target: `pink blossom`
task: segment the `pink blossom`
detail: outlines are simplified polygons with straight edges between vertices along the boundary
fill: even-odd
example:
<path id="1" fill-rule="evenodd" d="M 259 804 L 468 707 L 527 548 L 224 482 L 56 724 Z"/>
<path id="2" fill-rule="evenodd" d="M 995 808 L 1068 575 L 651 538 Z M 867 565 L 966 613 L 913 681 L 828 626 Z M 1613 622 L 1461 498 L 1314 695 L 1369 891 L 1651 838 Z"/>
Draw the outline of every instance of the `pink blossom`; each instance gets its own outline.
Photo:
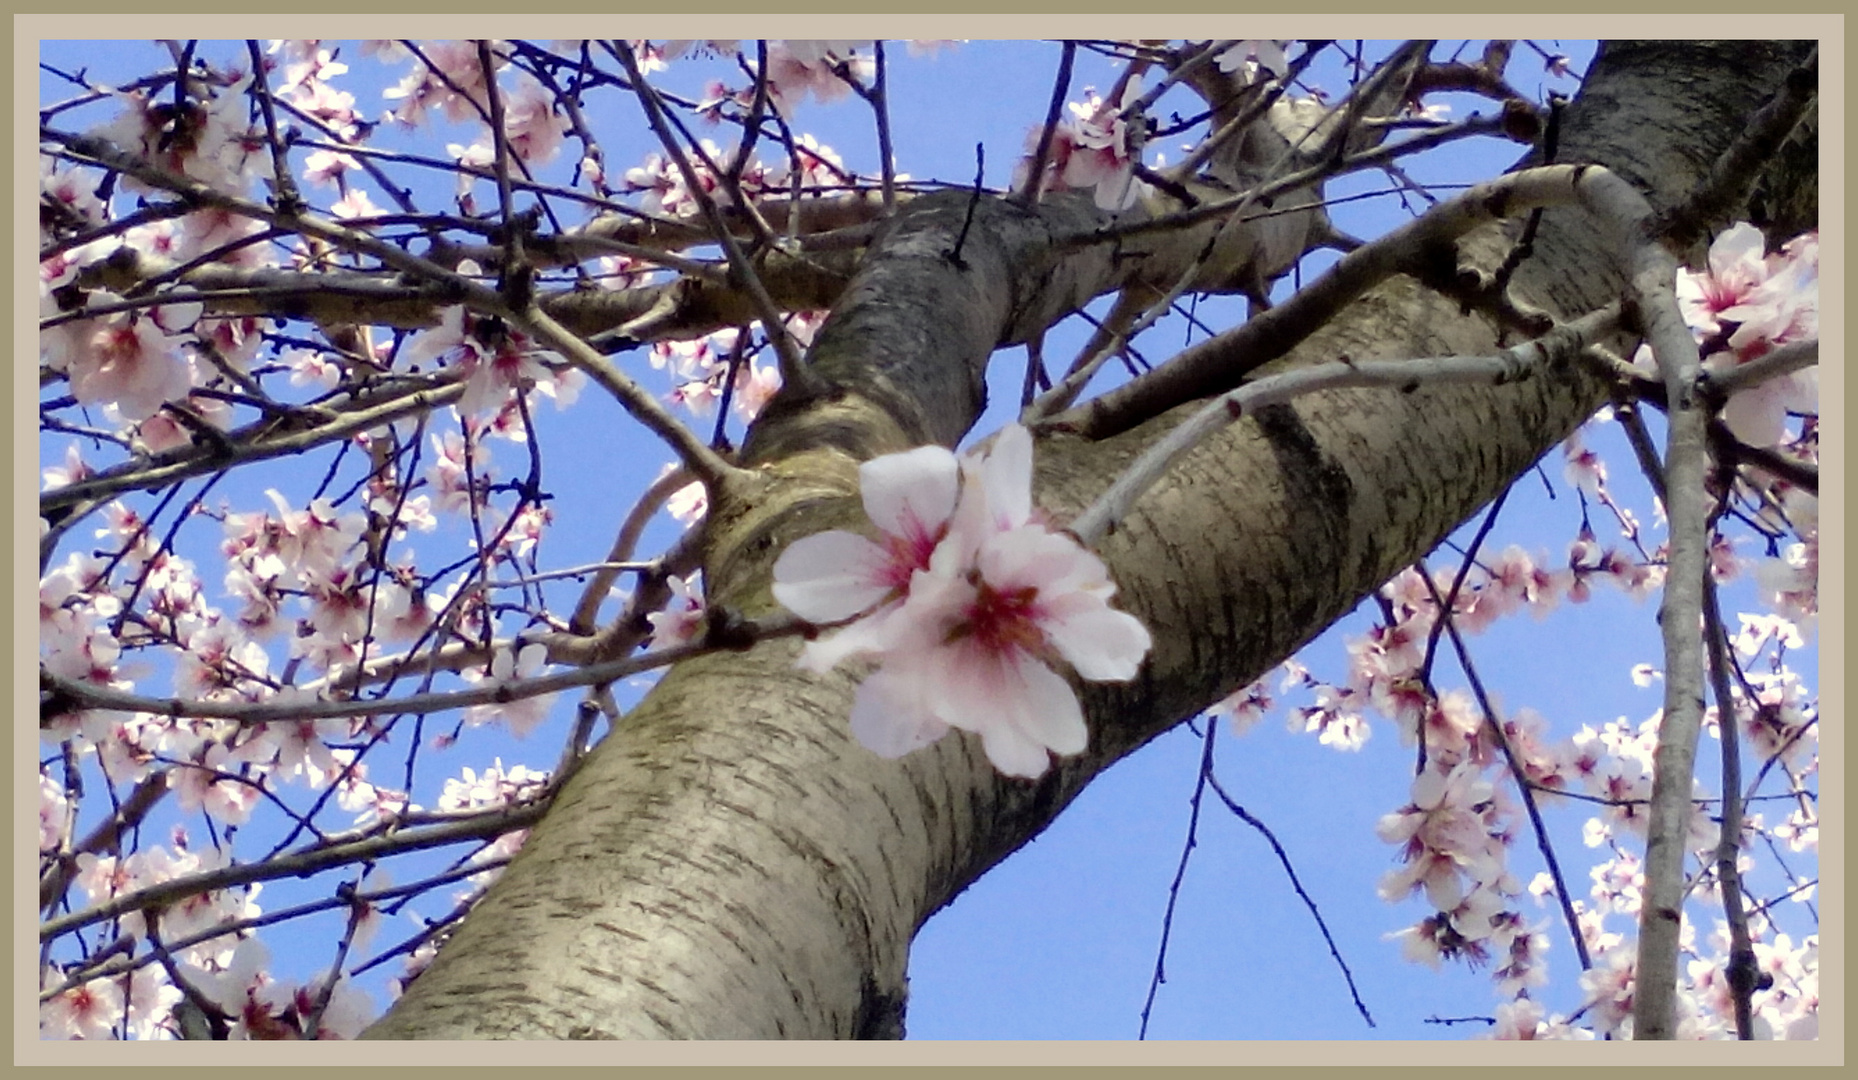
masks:
<path id="1" fill-rule="evenodd" d="M 732 399 L 732 409 L 745 421 L 752 421 L 780 389 L 782 380 L 778 369 L 770 365 L 762 365 L 752 358 L 738 367 L 735 390 Z"/>
<path id="2" fill-rule="evenodd" d="M 464 711 L 464 723 L 476 726 L 499 720 L 516 736 L 524 737 L 545 719 L 559 692 L 517 698 L 508 702 L 471 706 Z M 521 647 L 500 647 L 494 652 L 487 676 L 466 675 L 472 681 L 487 678 L 492 685 L 506 685 L 535 678 L 544 673 L 548 650 L 541 642 L 519 643 Z"/>
<path id="3" fill-rule="evenodd" d="M 1346 751 L 1358 751 L 1371 735 L 1371 730 L 1360 711 L 1362 694 L 1352 689 L 1317 683 L 1314 688 L 1316 700 L 1315 705 L 1294 710 L 1288 720 L 1290 731 L 1316 732 L 1320 743 Z"/>
<path id="4" fill-rule="evenodd" d="M 499 758 L 480 774 L 468 766 L 463 768 L 459 779 L 448 778 L 444 781 L 438 803 L 440 811 L 459 812 L 508 806 L 539 794 L 548 779 L 548 775 L 519 764 L 506 771 Z"/>
<path id="5" fill-rule="evenodd" d="M 123 313 L 98 320 L 85 348 L 69 359 L 72 393 L 81 404 L 114 404 L 126 420 L 147 420 L 165 402 L 185 396 L 192 382 L 189 370 L 175 350 L 175 343 L 153 316 Z"/>
<path id="6" fill-rule="evenodd" d="M 493 476 L 490 447 L 474 438 L 467 448 L 466 437 L 456 432 L 444 432 L 431 435 L 435 461 L 426 473 L 439 509 L 446 512 L 466 513 L 473 504 L 482 501 L 485 487 Z M 473 478 L 477 484 L 474 490 L 470 483 Z"/>
<path id="7" fill-rule="evenodd" d="M 1014 186 L 1019 188 L 1095 190 L 1094 201 L 1099 208 L 1118 212 L 1132 205 L 1141 192 L 1132 173 L 1139 156 L 1135 130 L 1130 125 L 1135 118 L 1122 115 L 1141 95 L 1140 78 L 1129 78 L 1117 102 L 1108 104 L 1087 88 L 1084 102 L 1067 104 L 1073 119 L 1060 123 L 1052 132 L 1044 174 L 1037 178 L 1028 175 L 1042 133 L 1036 128 L 1026 139 L 1028 155 L 1015 170 Z"/>
<path id="8" fill-rule="evenodd" d="M 883 648 L 885 623 L 900 606 L 916 571 L 928 568 L 932 553 L 945 536 L 956 504 L 960 468 L 954 454 L 942 447 L 930 446 L 875 458 L 860 466 L 860 488 L 866 513 L 882 534 L 876 541 L 839 529 L 815 534 L 787 547 L 773 568 L 775 599 L 795 614 L 814 622 L 834 622 L 867 612 L 868 617 L 830 637 L 808 643 L 801 663 L 822 672 L 847 656 Z"/>
<path id="9" fill-rule="evenodd" d="M 1543 1025 L 1542 1021 L 1544 1010 L 1540 1004 L 1528 998 L 1520 998 L 1510 1002 L 1498 1005 L 1496 1011 L 1496 1024 L 1488 1036 L 1497 1040 L 1535 1040 Z"/>
<path id="10" fill-rule="evenodd" d="M 1601 1031 L 1621 1038 L 1630 1037 L 1636 975 L 1636 954 L 1635 950 L 1615 949 L 1580 977 L 1580 984 L 1586 996 L 1586 1009 L 1594 1024 Z"/>
<path id="11" fill-rule="evenodd" d="M 243 216 L 225 208 L 210 207 L 187 214 L 180 221 L 180 240 L 175 249 L 176 255 L 191 258 L 212 254 L 213 261 L 236 267 L 253 268 L 266 265 L 271 261 L 270 251 L 262 242 L 265 224 L 259 220 Z"/>
<path id="12" fill-rule="evenodd" d="M 1273 707 L 1273 700 L 1264 681 L 1260 680 L 1238 690 L 1206 710 L 1208 717 L 1227 717 L 1231 723 L 1234 734 L 1243 734 L 1258 722 Z"/>
<path id="13" fill-rule="evenodd" d="M 1676 286 L 1682 312 L 1705 349 L 1705 370 L 1723 371 L 1757 358 L 1786 343 L 1818 337 L 1817 233 L 1807 233 L 1764 258 L 1765 241 L 1759 230 L 1744 221 L 1723 232 L 1710 246 L 1707 271 L 1700 273 L 1680 269 Z M 1817 377 L 1809 370 L 1767 380 L 1737 393 L 1723 406 L 1723 420 L 1739 438 L 1754 445 L 1772 446 L 1785 436 L 1787 412 L 1817 412 Z"/>
<path id="14" fill-rule="evenodd" d="M 305 81 L 286 90 L 283 95 L 294 107 L 328 125 L 336 136 L 346 141 L 354 141 L 360 133 L 362 117 L 355 109 L 355 96 L 322 81 Z"/>
<path id="15" fill-rule="evenodd" d="M 1701 273 L 1680 269 L 1676 285 L 1680 309 L 1688 325 L 1704 340 L 1721 332 L 1723 321 L 1739 323 L 1761 314 L 1759 289 L 1773 272 L 1763 259 L 1765 241 L 1760 231 L 1746 222 L 1740 222 L 1719 235 L 1709 248 L 1707 269 Z"/>
<path id="16" fill-rule="evenodd" d="M 284 92 L 310 82 L 323 82 L 345 73 L 349 70 L 348 65 L 335 60 L 331 50 L 318 47 L 318 43 L 307 43 L 307 47 L 296 52 L 303 59 L 287 66 L 283 83 L 279 89 Z"/>
<path id="17" fill-rule="evenodd" d="M 304 178 L 308 183 L 341 186 L 344 173 L 361 168 L 359 162 L 350 154 L 332 150 L 317 150 L 309 154 L 305 160 Z"/>
<path id="18" fill-rule="evenodd" d="M 41 243 L 46 243 L 55 236 L 73 233 L 102 224 L 106 216 L 105 208 L 96 193 L 97 182 L 75 168 L 60 168 L 53 158 L 41 155 L 39 159 Z"/>
<path id="19" fill-rule="evenodd" d="M 693 524 L 707 512 L 707 490 L 701 481 L 693 481 L 668 495 L 664 508 L 676 521 L 687 526 Z M 668 463 L 660 472 L 661 477 L 671 472 L 676 466 Z"/>
<path id="20" fill-rule="evenodd" d="M 801 617 L 823 623 L 862 614 L 863 618 L 803 650 L 801 665 L 821 671 L 852 655 L 876 655 L 882 666 L 860 685 L 852 708 L 851 729 L 863 746 L 894 758 L 936 740 L 953 727 L 977 733 L 994 767 L 1008 775 L 1037 778 L 1050 767 L 1049 753 L 1076 754 L 1085 749 L 1088 733 L 1076 695 L 1048 664 L 1063 659 L 1085 679 L 1123 681 L 1133 678 L 1151 641 L 1138 620 L 1107 605 L 1114 588 L 1101 561 L 1069 538 L 1031 520 L 1031 436 L 1010 424 L 986 455 L 958 460 L 945 448 L 927 447 L 874 459 L 860 468 L 861 489 L 868 513 L 883 535 L 877 541 L 839 530 L 807 537 L 784 552 L 775 567 L 775 598 Z"/>
<path id="21" fill-rule="evenodd" d="M 663 56 L 667 59 L 677 59 L 689 54 L 695 57 L 733 57 L 739 50 L 739 40 L 733 39 L 699 40 L 690 39 L 688 40 L 667 40 L 663 47 Z"/>
<path id="22" fill-rule="evenodd" d="M 313 350 L 297 350 L 286 356 L 285 365 L 291 370 L 290 381 L 292 386 L 304 386 L 315 384 L 325 389 L 332 389 L 339 384 L 343 373 L 342 366 L 336 362 L 331 354 Z"/>
<path id="23" fill-rule="evenodd" d="M 556 157 L 568 128 L 567 118 L 554 114 L 552 95 L 535 80 L 525 78 L 516 91 L 506 96 L 504 115 L 506 133 L 512 151 L 523 161 L 533 165 L 548 163 Z"/>
<path id="24" fill-rule="evenodd" d="M 694 577 L 690 583 L 678 575 L 670 575 L 666 582 L 673 596 L 663 610 L 646 615 L 652 629 L 652 633 L 645 650 L 652 652 L 696 641 L 700 635 L 706 615 L 700 584 Z"/>
<path id="25" fill-rule="evenodd" d="M 252 129 L 247 116 L 249 76 L 233 84 L 217 88 L 208 100 L 190 98 L 177 108 L 171 95 L 138 90 L 118 94 L 125 111 L 113 121 L 96 129 L 95 134 L 171 173 L 191 178 L 224 192 L 243 193 L 256 169 L 268 163 L 263 138 Z M 146 185 L 125 174 L 121 186 L 137 193 L 151 190 Z"/>
<path id="26" fill-rule="evenodd" d="M 1286 42 L 1274 40 L 1241 40 L 1215 57 L 1215 65 L 1222 71 L 1237 74 L 1242 85 L 1262 81 L 1267 77 L 1280 78 L 1289 70 L 1284 48 Z"/>
<path id="27" fill-rule="evenodd" d="M 554 377 L 541 358 L 554 354 L 534 349 L 526 336 L 500 326 L 494 333 L 486 323 L 460 306 L 446 309 L 439 327 L 422 333 L 405 347 L 405 358 L 411 365 L 433 360 L 464 370 L 466 390 L 456 406 L 460 416 L 470 418 L 503 407 L 512 394 Z"/>
<path id="28" fill-rule="evenodd" d="M 211 742 L 195 762 L 174 767 L 168 773 L 169 787 L 176 791 L 181 808 L 186 811 L 201 811 L 228 824 L 237 825 L 244 824 L 259 799 L 259 786 L 256 780 L 242 775 L 226 746 Z"/>
<path id="29" fill-rule="evenodd" d="M 1150 642 L 1147 631 L 1131 616 L 1107 606 L 1113 588 L 1100 561 L 1069 538 L 1034 524 L 994 534 L 979 546 L 972 565 L 958 576 L 939 566 L 913 574 L 907 599 L 894 620 L 901 630 L 881 669 L 862 684 L 852 709 L 852 728 L 863 744 L 887 756 L 896 756 L 945 725 L 979 733 L 990 761 L 1004 774 L 1036 778 L 1049 768 L 1048 751 L 1068 756 L 1084 750 L 1088 734 L 1080 707 L 1069 685 L 1046 665 L 1047 658 L 1063 658 L 1085 679 L 1123 681 L 1133 678 Z"/>
<path id="30" fill-rule="evenodd" d="M 124 1003 L 120 984 L 115 979 L 93 979 L 63 992 L 49 999 L 40 1006 L 40 1036 L 49 1039 L 113 1039 L 114 1027 L 124 1019 Z"/>
<path id="31" fill-rule="evenodd" d="M 784 40 L 769 43 L 767 52 L 769 95 L 776 108 L 787 116 L 810 93 L 823 104 L 838 100 L 850 93 L 850 85 L 834 69 L 842 64 L 847 75 L 862 84 L 868 84 L 876 73 L 869 40 Z"/>
<path id="32" fill-rule="evenodd" d="M 45 489 L 48 491 L 82 481 L 92 475 L 92 471 L 83 460 L 78 444 L 67 444 L 63 465 L 47 467 L 41 471 Z"/>
<path id="33" fill-rule="evenodd" d="M 409 127 L 417 126 L 424 121 L 428 110 L 439 109 L 454 123 L 488 116 L 488 100 L 484 69 L 480 62 L 477 41 L 450 40 L 419 43 L 426 62 L 416 62 L 416 68 L 397 85 L 384 91 L 384 97 L 405 102 L 391 113 L 394 119 Z M 502 42 L 490 41 L 494 70 L 507 66 L 507 59 L 497 51 Z"/>
<path id="34" fill-rule="evenodd" d="M 800 184 L 803 190 L 842 186 L 846 182 L 847 174 L 842 158 L 828 146 L 818 142 L 813 135 L 798 135 L 793 143 L 794 157 L 790 159 L 790 167 L 768 172 L 764 180 L 765 186 L 774 191 L 787 191 L 791 189 L 794 170 L 799 173 Z"/>
<path id="35" fill-rule="evenodd" d="M 1450 913 L 1461 904 L 1466 894 L 1461 874 L 1477 885 L 1494 883 L 1503 876 L 1503 853 L 1484 820 L 1483 807 L 1492 799 L 1492 785 L 1479 777 L 1477 767 L 1468 761 L 1444 771 L 1436 760 L 1412 784 L 1412 801 L 1400 811 L 1384 816 L 1376 826 L 1376 834 L 1385 842 L 1402 845 L 1407 867 L 1390 873 L 1379 886 L 1382 897 L 1393 901 L 1423 887 L 1429 901 L 1438 911 Z"/>
<path id="36" fill-rule="evenodd" d="M 41 770 L 40 775 L 39 828 L 39 851 L 44 852 L 57 852 L 69 837 L 69 802 L 64 785 Z"/>

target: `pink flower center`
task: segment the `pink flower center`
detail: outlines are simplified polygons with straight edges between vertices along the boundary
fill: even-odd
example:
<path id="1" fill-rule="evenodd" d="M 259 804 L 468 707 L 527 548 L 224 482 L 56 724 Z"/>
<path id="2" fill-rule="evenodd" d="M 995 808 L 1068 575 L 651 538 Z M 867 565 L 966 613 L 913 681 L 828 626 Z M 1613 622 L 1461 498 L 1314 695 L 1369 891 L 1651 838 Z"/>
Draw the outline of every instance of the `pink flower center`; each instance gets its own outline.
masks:
<path id="1" fill-rule="evenodd" d="M 882 541 L 888 557 L 881 571 L 882 583 L 899 594 L 907 591 L 915 571 L 928 568 L 933 553 L 949 530 L 946 523 L 934 530 L 928 530 L 912 514 L 904 524 L 905 535 L 885 534 Z"/>
<path id="2" fill-rule="evenodd" d="M 1010 590 L 998 590 L 984 580 L 976 581 L 977 593 L 964 610 L 965 620 L 950 633 L 950 640 L 968 635 L 990 653 L 1003 654 L 1012 649 L 1028 652 L 1040 651 L 1046 638 L 1039 625 L 1038 589 L 1032 585 Z"/>

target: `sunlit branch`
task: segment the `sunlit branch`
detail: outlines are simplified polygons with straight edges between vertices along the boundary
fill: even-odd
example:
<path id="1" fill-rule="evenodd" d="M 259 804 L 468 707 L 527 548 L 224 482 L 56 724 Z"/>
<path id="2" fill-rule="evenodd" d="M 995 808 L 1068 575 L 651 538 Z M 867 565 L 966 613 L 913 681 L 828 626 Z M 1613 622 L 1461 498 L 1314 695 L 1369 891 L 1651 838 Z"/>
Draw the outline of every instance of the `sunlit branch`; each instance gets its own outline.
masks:
<path id="1" fill-rule="evenodd" d="M 537 801 L 508 809 L 477 810 L 465 818 L 430 829 L 412 829 L 321 850 L 310 850 L 304 855 L 322 855 L 340 850 L 354 851 L 345 859 L 326 859 L 315 867 L 320 870 L 437 846 L 500 836 L 529 827 L 546 807 L 546 801 Z M 162 899 L 127 904 L 110 914 L 86 918 L 81 926 L 68 926 L 49 936 L 41 929 L 42 940 L 144 907 L 160 907 L 213 890 L 304 874 L 305 870 L 225 882 L 229 870 L 253 870 L 270 865 L 254 863 L 173 878 L 142 892 L 162 892 Z M 169 950 L 184 950 L 215 939 L 340 907 L 348 901 L 333 897 L 217 924 L 169 944 Z M 376 902 L 427 890 L 467 877 L 473 877 L 508 863 L 506 859 L 489 859 L 411 883 L 357 893 L 357 901 Z M 115 977 L 148 964 L 152 957 L 123 957 L 87 971 L 80 967 L 61 988 L 41 994 L 40 1001 L 88 981 Z M 124 894 L 105 903 L 135 902 L 138 894 Z M 438 829 L 450 830 L 451 838 L 429 842 Z M 64 917 L 89 916 L 96 910 L 88 908 Z M 412 846 L 393 846 L 397 837 L 413 841 Z"/>
<path id="2" fill-rule="evenodd" d="M 151 462 L 131 461 L 99 471 L 90 477 L 40 494 L 40 512 L 44 514 L 137 489 L 160 488 L 189 478 L 251 462 L 295 455 L 387 424 L 397 419 L 455 402 L 464 392 L 462 373 L 454 369 L 421 381 L 421 388 L 352 401 L 341 413 L 319 407 L 296 410 L 306 426 L 282 425 L 268 418 L 225 434 L 227 451 L 197 445 L 159 455 Z"/>
<path id="3" fill-rule="evenodd" d="M 671 415 L 662 404 L 584 340 L 567 330 L 533 303 L 525 312 L 511 315 L 511 322 L 562 356 L 610 394 L 631 415 L 669 445 L 692 472 L 716 488 L 722 488 L 744 474 L 726 461 L 684 424 Z"/>
<path id="4" fill-rule="evenodd" d="M 1702 722 L 1703 673 L 1698 639 L 1709 538 L 1706 487 L 1708 410 L 1697 385 L 1701 374 L 1697 345 L 1680 313 L 1675 293 L 1678 262 L 1651 238 L 1653 211 L 1636 189 L 1616 179 L 1602 189 L 1607 204 L 1593 207 L 1616 237 L 1614 243 L 1642 329 L 1666 384 L 1668 426 L 1664 461 L 1670 541 L 1660 623 L 1664 646 L 1665 699 L 1654 763 L 1653 795 L 1647 825 L 1644 901 L 1640 919 L 1638 977 L 1633 1008 L 1635 1038 L 1674 1038 L 1683 884 L 1683 862 L 1697 742 Z"/>
<path id="5" fill-rule="evenodd" d="M 671 494 L 697 480 L 688 470 L 676 468 L 654 481 L 641 496 L 622 523 L 606 558 L 606 566 L 624 564 L 630 559 L 646 526 Z M 618 571 L 599 573 L 587 584 L 568 623 L 573 632 L 585 634 L 593 631 L 600 607 L 612 586 Z"/>
<path id="6" fill-rule="evenodd" d="M 1717 710 L 1723 798 L 1715 860 L 1715 871 L 1731 942 L 1725 975 L 1731 992 L 1738 1039 L 1753 1039 L 1751 1000 L 1758 974 L 1751 942 L 1739 868 L 1743 827 L 1742 782 L 1736 702 L 1728 676 L 1729 657 L 1715 583 L 1707 574 L 1703 586 L 1704 635 L 1710 662 L 1710 679 Z"/>
<path id="7" fill-rule="evenodd" d="M 1097 439 L 1119 432 L 1176 405 L 1230 388 L 1247 372 L 1288 352 L 1349 302 L 1398 272 L 1425 273 L 1433 253 L 1475 228 L 1537 206 L 1588 202 L 1612 175 L 1597 167 L 1563 165 L 1520 171 L 1474 187 L 1423 215 L 1344 255 L 1328 272 L 1283 302 L 1227 332 L 1193 346 L 1153 372 L 1041 423 Z"/>
<path id="8" fill-rule="evenodd" d="M 1815 339 L 1784 344 L 1755 359 L 1720 372 L 1705 371 L 1698 377 L 1698 389 L 1725 402 L 1728 397 L 1772 379 L 1783 377 L 1817 364 L 1819 356 L 1819 341 Z"/>
<path id="9" fill-rule="evenodd" d="M 1265 407 L 1318 391 L 1354 387 L 1370 387 L 1409 392 L 1430 384 L 1465 383 L 1496 385 L 1532 378 L 1555 365 L 1568 363 L 1582 347 L 1612 331 L 1617 324 L 1618 310 L 1611 305 L 1562 326 L 1542 338 L 1519 345 L 1493 356 L 1384 361 L 1341 361 L 1314 365 L 1261 379 L 1220 395 L 1148 447 L 1096 501 L 1072 522 L 1069 529 L 1088 547 L 1116 525 L 1140 496 L 1183 454 L 1222 428 Z"/>

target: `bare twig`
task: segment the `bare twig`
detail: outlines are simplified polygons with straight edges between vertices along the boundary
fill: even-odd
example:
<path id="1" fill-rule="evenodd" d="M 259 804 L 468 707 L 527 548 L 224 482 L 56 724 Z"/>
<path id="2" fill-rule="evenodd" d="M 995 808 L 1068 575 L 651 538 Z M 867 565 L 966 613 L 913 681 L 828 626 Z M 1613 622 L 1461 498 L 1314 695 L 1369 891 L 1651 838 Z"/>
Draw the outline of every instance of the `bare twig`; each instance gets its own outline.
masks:
<path id="1" fill-rule="evenodd" d="M 1043 193 L 1045 179 L 1044 174 L 1049 157 L 1051 146 L 1069 89 L 1076 47 L 1074 40 L 1061 41 L 1061 56 L 1046 116 L 1034 154 L 1025 189 L 1015 195 L 1023 205 L 1035 205 Z"/>
<path id="2" fill-rule="evenodd" d="M 1229 810 L 1257 831 L 1264 837 L 1283 867 L 1295 891 L 1310 912 L 1348 986 L 1354 1005 L 1370 1028 L 1376 1026 L 1356 986 L 1351 972 L 1343 958 L 1314 900 L 1303 887 L 1286 852 L 1274 834 L 1263 821 L 1248 812 L 1225 791 L 1215 775 L 1208 773 L 1207 782 Z M 1217 721 L 1209 717 L 1208 726 L 1215 726 Z"/>
<path id="3" fill-rule="evenodd" d="M 1188 829 L 1174 877 L 1170 883 L 1154 970 L 1141 1013 L 1138 1040 L 1145 1040 L 1150 1017 L 1159 986 L 1166 981 L 1165 963 L 1174 912 L 1190 858 L 1197 844 L 1197 831 L 1203 794 L 1211 776 L 1211 767 L 1218 724 L 1209 717 L 1193 792 L 1190 798 Z"/>

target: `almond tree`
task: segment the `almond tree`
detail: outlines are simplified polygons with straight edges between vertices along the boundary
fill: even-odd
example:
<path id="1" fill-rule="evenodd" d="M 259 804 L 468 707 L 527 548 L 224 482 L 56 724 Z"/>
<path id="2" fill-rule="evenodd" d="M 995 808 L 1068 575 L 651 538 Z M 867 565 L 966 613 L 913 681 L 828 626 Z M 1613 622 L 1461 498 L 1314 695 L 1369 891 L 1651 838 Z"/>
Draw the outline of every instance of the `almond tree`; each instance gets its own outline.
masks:
<path id="1" fill-rule="evenodd" d="M 1797 951 L 1740 884 L 1754 850 L 1813 843 L 1817 700 L 1784 665 L 1817 609 L 1817 52 L 1813 42 L 1607 42 L 1570 100 L 1533 101 L 1509 83 L 1512 64 L 1560 60 L 1529 42 L 1464 49 L 1311 41 L 1059 42 L 1056 82 L 1009 188 L 912 181 L 894 171 L 887 94 L 898 42 L 475 42 L 241 43 L 231 63 L 172 41 L 172 66 L 118 87 L 58 69 L 74 97 L 41 108 L 41 429 L 77 440 L 40 495 L 42 1026 L 61 1036 L 352 1037 L 371 1019 L 348 980 L 383 911 L 465 879 L 476 883 L 448 915 L 375 957 L 408 960 L 403 992 L 367 1038 L 896 1038 L 905 1032 L 908 945 L 926 918 L 1045 827 L 1098 773 L 1209 708 L 1238 722 L 1267 708 L 1271 672 L 1366 597 L 1384 614 L 1346 679 L 1300 676 L 1317 703 L 1295 715 L 1342 743 L 1373 709 L 1417 747 L 1411 802 L 1381 822 L 1404 862 L 1382 888 L 1435 909 L 1403 938 L 1409 956 L 1491 962 L 1501 1036 L 1812 1037 L 1817 1015 L 1816 935 Z M 1559 732 L 1497 707 L 1473 674 L 1463 635 L 1605 581 L 1662 597 L 1664 717 L 1645 731 Z M 1609 494 L 1602 462 L 1569 443 L 1568 475 L 1619 521 L 1636 557 L 1582 532 L 1565 562 L 1472 549 L 1439 572 L 1425 558 L 1602 409 L 1624 424 L 1669 526 L 1661 546 Z M 609 557 L 565 570 L 537 561 L 551 515 L 545 469 L 599 450 L 550 446 L 540 404 L 600 397 L 662 440 L 675 462 L 613 521 Z M 1326 185 L 1369 169 L 1406 182 L 1402 163 L 1475 135 L 1516 141 L 1518 165 L 1365 242 L 1330 224 Z M 468 771 L 429 809 L 409 797 L 420 747 L 495 725 L 526 735 L 566 691 L 579 696 L 558 764 Z M 1619 883 L 1609 902 L 1573 898 L 1537 807 L 1585 797 Z M 327 977 L 298 986 L 267 973 L 261 928 L 315 909 L 349 914 Z M 882 166 L 862 177 L 788 121 L 808 96 L 870 109 Z M 1244 295 L 1251 314 L 1162 361 L 1148 330 L 1188 295 Z M 1734 569 L 1731 527 L 1766 538 L 1766 614 L 1726 628 L 1714 586 Z M 341 452 L 254 510 L 212 502 L 220 478 L 329 447 Z M 1547 1017 L 1536 999 L 1542 932 L 1567 935 L 1585 970 L 1580 1015 Z M 166 800 L 220 828 L 281 820 L 276 847 L 139 835 Z M 1018 423 L 958 457 L 986 402 L 987 372 L 1026 351 Z M 1786 821 L 1744 820 L 1740 745 L 1790 786 Z M 1506 852 L 1539 845 L 1558 927 L 1530 926 Z M 348 61 L 398 65 L 389 118 L 371 119 L 342 88 Z M 438 158 L 385 147 L 379 132 L 446 120 L 481 134 Z M 1116 300 L 1069 367 L 1047 366 L 1045 335 L 1106 295 Z M 313 873 L 332 879 L 327 901 L 267 913 L 251 886 Z M 732 61 L 701 100 L 667 91 L 665 70 L 705 52 Z M 373 871 L 389 857 L 461 844 L 470 854 L 398 884 Z M 647 521 L 663 507 L 695 526 L 655 557 L 637 555 Z M 1115 59 L 1118 82 L 1100 96 L 1070 85 L 1080 53 Z M 1444 91 L 1482 94 L 1490 112 L 1445 122 L 1427 108 Z M 1714 773 L 1695 759 L 1719 706 L 1735 717 Z M 1323 57 L 1352 64 L 1348 88 L 1317 97 L 1309 76 Z M 1469 691 L 1438 691 L 1432 665 L 1449 648 L 1465 659 Z M 216 526 L 223 587 L 182 550 Z M 1272 289 L 1319 247 L 1344 253 L 1296 289 Z M 1161 163 L 1145 143 L 1161 130 L 1195 140 L 1185 162 Z M 457 179 L 452 208 L 423 207 L 419 173 Z M 547 603 L 548 580 L 585 582 L 573 606 Z M 173 693 L 129 662 L 140 655 L 172 667 Z M 64 123 L 98 100 L 119 106 L 106 124 Z M 675 373 L 670 403 L 645 386 L 646 365 Z M 1705 900 L 1725 923 L 1721 946 L 1694 924 Z M 621 704 L 627 678 L 662 671 L 642 700 Z M 411 537 L 456 521 L 463 549 Z M 1624 910 L 1644 913 L 1630 941 L 1602 924 Z M 1202 111 L 1159 118 L 1168 91 Z"/>

